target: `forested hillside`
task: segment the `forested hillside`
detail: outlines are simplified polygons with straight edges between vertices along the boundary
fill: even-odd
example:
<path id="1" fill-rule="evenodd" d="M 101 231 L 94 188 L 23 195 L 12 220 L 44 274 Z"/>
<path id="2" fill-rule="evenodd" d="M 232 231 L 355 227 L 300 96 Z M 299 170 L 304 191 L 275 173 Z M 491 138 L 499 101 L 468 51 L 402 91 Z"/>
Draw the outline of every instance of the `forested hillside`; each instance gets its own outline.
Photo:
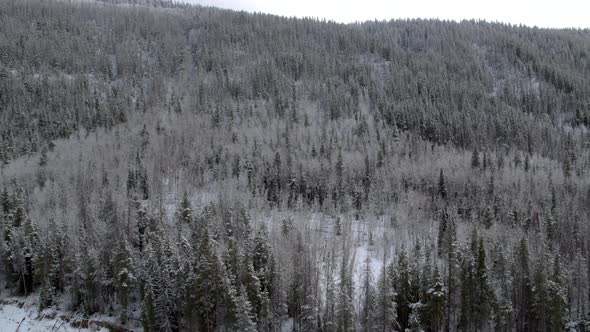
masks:
<path id="1" fill-rule="evenodd" d="M 348 24 L 245 13 L 149 0 L 110 1 L 0 0 L 0 297 L 36 295 L 40 310 L 57 306 L 82 317 L 111 316 L 120 329 L 162 331 L 590 331 L 590 132 L 590 31 L 543 29 L 473 21 L 405 20 Z"/>

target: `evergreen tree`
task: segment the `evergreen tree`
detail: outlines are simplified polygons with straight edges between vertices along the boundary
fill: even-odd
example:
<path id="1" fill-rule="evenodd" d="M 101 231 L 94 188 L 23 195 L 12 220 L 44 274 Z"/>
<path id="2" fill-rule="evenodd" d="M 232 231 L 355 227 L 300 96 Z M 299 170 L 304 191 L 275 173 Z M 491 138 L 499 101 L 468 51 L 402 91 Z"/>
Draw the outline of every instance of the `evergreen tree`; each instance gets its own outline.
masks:
<path id="1" fill-rule="evenodd" d="M 368 256 L 365 260 L 363 267 L 363 270 L 360 288 L 360 297 L 361 301 L 359 318 L 360 316 L 360 324 L 363 331 L 372 331 L 372 327 L 373 319 L 375 308 L 375 290 L 373 286 L 373 278 L 371 268 L 371 260 Z"/>
<path id="2" fill-rule="evenodd" d="M 400 326 L 401 330 L 405 330 L 408 326 L 408 321 L 410 316 L 411 310 L 410 306 L 413 302 L 414 298 L 414 294 L 412 294 L 411 274 L 408 258 L 406 251 L 403 248 L 398 256 L 397 266 L 396 264 L 393 275 L 393 284 L 396 288 L 397 292 L 396 300 L 397 306 L 397 320 Z"/>
<path id="3" fill-rule="evenodd" d="M 90 315 L 98 311 L 99 307 L 97 302 L 99 289 L 99 286 L 97 282 L 98 276 L 97 262 L 93 254 L 94 251 L 92 247 L 88 245 L 82 245 L 80 254 L 79 255 L 79 260 L 81 263 L 81 267 L 78 275 L 80 279 L 79 291 L 80 303 L 85 314 Z M 149 299 L 145 300 L 149 302 Z"/>
<path id="4" fill-rule="evenodd" d="M 528 241 L 523 237 L 515 250 L 515 259 L 513 265 L 513 273 L 514 283 L 512 300 L 516 315 L 516 328 L 520 331 L 525 331 L 534 328 L 532 313 L 532 287 L 530 279 Z"/>
<path id="5" fill-rule="evenodd" d="M 474 322 L 477 329 L 485 329 L 488 325 L 488 321 L 491 317 L 492 309 L 495 303 L 494 294 L 488 279 L 488 269 L 486 265 L 486 254 L 483 240 L 481 237 L 478 242 L 477 254 L 475 262 L 474 279 L 475 290 L 474 317 Z"/>
<path id="6" fill-rule="evenodd" d="M 425 318 L 425 322 L 430 330 L 435 332 L 442 331 L 444 324 L 443 324 L 445 317 L 446 290 L 444 286 L 443 280 L 439 273 L 437 265 L 435 268 L 433 276 L 433 283 L 430 288 L 426 291 L 424 311 L 423 317 Z"/>
<path id="7" fill-rule="evenodd" d="M 186 192 L 184 192 L 182 199 L 180 203 L 178 214 L 178 218 L 179 222 L 186 224 L 190 224 L 192 222 L 193 218 L 193 213 L 190 201 L 189 202 L 188 196 Z"/>
<path id="8" fill-rule="evenodd" d="M 128 319 L 128 313 L 127 313 L 130 301 L 130 293 L 134 287 L 135 277 L 133 273 L 133 262 L 130 250 L 126 238 L 124 238 L 119 240 L 117 251 L 115 258 L 116 280 L 116 286 L 121 315 L 120 320 L 124 325 Z"/>
<path id="9" fill-rule="evenodd" d="M 154 293 L 151 284 L 150 280 L 148 279 L 145 284 L 144 287 L 142 305 L 142 324 L 145 332 L 152 332 L 159 331 L 158 325 L 156 319 L 155 307 L 154 300 Z"/>
<path id="10" fill-rule="evenodd" d="M 549 306 L 549 322 L 548 331 L 561 331 L 563 328 L 563 323 L 566 311 L 566 298 L 565 291 L 563 286 L 564 282 L 564 278 L 562 274 L 560 261 L 560 257 L 557 255 L 554 260 L 553 271 L 548 284 L 548 295 L 550 299 Z"/>
<path id="11" fill-rule="evenodd" d="M 472 169 L 476 169 L 480 167 L 480 163 L 479 152 L 477 148 L 475 148 L 472 153 L 471 161 L 471 165 Z"/>
<path id="12" fill-rule="evenodd" d="M 440 197 L 444 200 L 446 200 L 447 196 L 447 189 L 444 177 L 443 170 L 441 169 L 440 171 L 438 185 L 438 193 Z"/>
<path id="13" fill-rule="evenodd" d="M 217 323 L 217 318 L 216 316 L 219 303 L 219 297 L 221 289 L 221 265 L 215 250 L 215 241 L 210 234 L 208 224 L 202 225 L 200 237 L 195 249 L 196 253 L 194 266 L 195 270 L 194 283 L 191 287 L 191 297 L 189 306 L 195 311 L 198 322 L 199 331 L 214 331 Z"/>
<path id="14" fill-rule="evenodd" d="M 327 263 L 326 274 L 326 279 L 325 292 L 326 296 L 324 314 L 323 313 L 324 329 L 329 332 L 333 332 L 336 331 L 337 324 L 336 319 L 336 300 L 337 294 L 336 287 L 334 279 L 334 270 L 336 265 L 334 252 L 331 252 Z"/>
<path id="15" fill-rule="evenodd" d="M 549 306 L 551 301 L 550 300 L 548 290 L 548 283 L 545 266 L 545 257 L 542 257 L 537 260 L 534 273 L 533 274 L 531 292 L 532 290 L 532 299 L 531 301 L 532 305 L 531 312 L 534 324 L 532 328 L 539 331 L 547 331 L 549 323 L 548 318 L 550 318 L 550 310 Z"/>
<path id="16" fill-rule="evenodd" d="M 476 301 L 480 300 L 475 297 L 476 293 L 476 286 L 474 278 L 474 261 L 472 255 L 467 255 L 463 259 L 461 266 L 460 285 L 460 304 L 459 327 L 462 330 L 475 330 L 476 319 L 475 312 Z"/>
<path id="17" fill-rule="evenodd" d="M 243 289 L 237 291 L 232 287 L 229 295 L 228 295 L 231 301 L 230 312 L 233 319 L 233 330 L 240 331 L 253 332 L 257 331 L 256 329 L 256 325 L 253 321 L 251 314 L 252 308 Z"/>
<path id="18" fill-rule="evenodd" d="M 337 321 L 337 332 L 343 332 L 354 331 L 355 327 L 354 322 L 353 290 L 353 283 L 348 264 L 348 255 L 344 254 L 342 260 L 340 268 L 340 278 L 338 288 L 336 311 Z"/>
<path id="19" fill-rule="evenodd" d="M 381 275 L 378 281 L 376 293 L 375 315 L 373 322 L 373 331 L 386 332 L 395 331 L 399 329 L 399 325 L 397 319 L 397 305 L 395 301 L 396 295 L 392 287 L 393 283 L 388 270 L 384 265 L 381 270 Z"/>

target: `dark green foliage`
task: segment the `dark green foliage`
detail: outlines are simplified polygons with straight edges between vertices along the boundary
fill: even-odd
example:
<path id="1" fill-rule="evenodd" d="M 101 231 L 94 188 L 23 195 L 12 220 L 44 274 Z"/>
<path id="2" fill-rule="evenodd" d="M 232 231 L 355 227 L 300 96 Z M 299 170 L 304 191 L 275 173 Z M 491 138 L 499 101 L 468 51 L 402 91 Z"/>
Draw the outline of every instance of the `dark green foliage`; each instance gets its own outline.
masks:
<path id="1" fill-rule="evenodd" d="M 187 193 L 185 192 L 179 205 L 178 217 L 178 221 L 182 223 L 189 224 L 192 222 L 193 218 L 193 213 L 190 201 L 189 201 Z"/>
<path id="2" fill-rule="evenodd" d="M 440 171 L 438 183 L 438 193 L 440 197 L 444 200 L 447 198 L 447 189 L 444 177 L 443 170 L 441 169 Z"/>

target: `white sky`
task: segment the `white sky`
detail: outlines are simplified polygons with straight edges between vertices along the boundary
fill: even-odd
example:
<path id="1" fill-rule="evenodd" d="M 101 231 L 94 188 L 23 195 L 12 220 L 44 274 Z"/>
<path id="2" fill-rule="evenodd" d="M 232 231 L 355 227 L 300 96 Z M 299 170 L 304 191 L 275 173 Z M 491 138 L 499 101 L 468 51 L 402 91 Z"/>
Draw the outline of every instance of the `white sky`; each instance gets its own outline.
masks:
<path id="1" fill-rule="evenodd" d="M 480 19 L 532 26 L 555 28 L 575 27 L 584 28 L 590 28 L 590 0 L 358 0 L 354 1 L 346 0 L 183 0 L 189 2 L 231 9 L 261 12 L 287 16 L 324 18 L 346 23 L 376 19 L 385 20 L 396 18 L 435 18 L 456 20 L 467 19 Z"/>

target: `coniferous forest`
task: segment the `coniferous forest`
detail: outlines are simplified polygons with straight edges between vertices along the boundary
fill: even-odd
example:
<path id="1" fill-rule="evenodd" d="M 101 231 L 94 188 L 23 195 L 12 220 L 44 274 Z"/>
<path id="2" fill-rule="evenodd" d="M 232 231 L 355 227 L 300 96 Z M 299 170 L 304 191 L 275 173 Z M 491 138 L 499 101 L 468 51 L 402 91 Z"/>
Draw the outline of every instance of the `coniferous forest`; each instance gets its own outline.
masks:
<path id="1" fill-rule="evenodd" d="M 61 1 L 55 0 L 0 0 L 0 303 L 21 298 L 34 299 L 35 311 L 68 313 L 68 325 L 81 328 L 94 318 L 113 331 L 581 331 L 590 331 L 590 30 L 546 29 L 478 21 L 402 20 L 341 24 L 323 20 L 286 18 L 152 0 Z"/>

